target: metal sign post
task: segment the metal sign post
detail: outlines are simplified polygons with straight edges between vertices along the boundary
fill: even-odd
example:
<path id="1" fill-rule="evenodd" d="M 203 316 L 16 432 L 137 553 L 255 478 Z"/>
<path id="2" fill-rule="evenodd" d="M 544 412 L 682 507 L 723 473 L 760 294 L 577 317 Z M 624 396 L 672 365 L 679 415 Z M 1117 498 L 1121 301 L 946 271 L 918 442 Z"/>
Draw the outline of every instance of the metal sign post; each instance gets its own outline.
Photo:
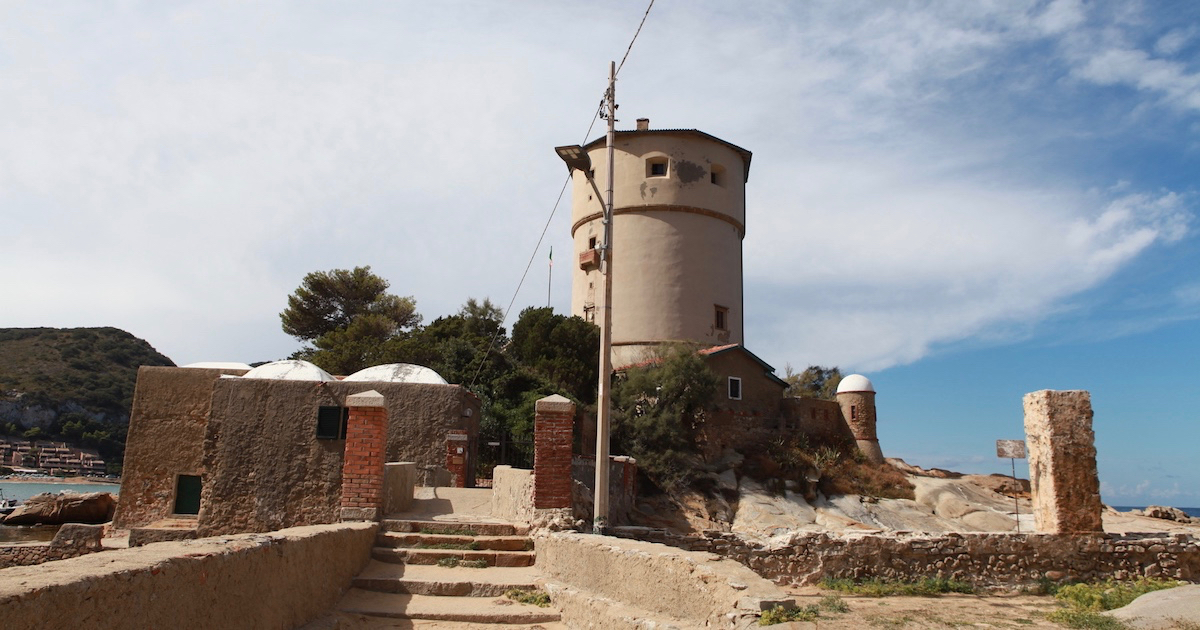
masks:
<path id="1" fill-rule="evenodd" d="M 1026 450 L 1026 444 L 1024 440 L 997 440 L 996 445 L 998 458 L 1009 458 L 1012 470 L 1012 476 L 1015 483 L 1017 479 L 1015 473 L 1015 459 L 1026 459 L 1027 455 Z M 1019 509 L 1019 498 L 1014 495 L 1014 502 L 1016 522 L 1016 531 L 1020 534 Z"/>

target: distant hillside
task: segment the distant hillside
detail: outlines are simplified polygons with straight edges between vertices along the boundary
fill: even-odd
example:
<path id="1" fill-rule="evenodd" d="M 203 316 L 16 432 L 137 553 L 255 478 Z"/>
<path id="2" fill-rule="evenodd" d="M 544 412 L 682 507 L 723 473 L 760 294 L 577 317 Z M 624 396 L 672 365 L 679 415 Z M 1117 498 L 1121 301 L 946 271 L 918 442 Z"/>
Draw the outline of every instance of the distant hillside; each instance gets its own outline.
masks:
<path id="1" fill-rule="evenodd" d="M 137 371 L 140 365 L 175 365 L 170 359 L 157 352 L 149 343 L 116 327 L 63 329 L 43 328 L 0 328 L 0 434 L 21 436 L 31 439 L 52 439 L 99 450 L 106 460 L 119 461 L 122 455 Z"/>

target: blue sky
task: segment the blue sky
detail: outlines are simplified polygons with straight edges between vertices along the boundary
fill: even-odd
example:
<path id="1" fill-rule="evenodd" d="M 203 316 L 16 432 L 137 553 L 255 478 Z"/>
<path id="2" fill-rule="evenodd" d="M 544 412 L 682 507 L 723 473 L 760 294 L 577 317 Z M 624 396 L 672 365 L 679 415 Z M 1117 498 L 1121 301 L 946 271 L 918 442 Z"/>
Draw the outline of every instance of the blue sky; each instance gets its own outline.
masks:
<path id="1" fill-rule="evenodd" d="M 658 1 L 618 81 L 623 128 L 644 115 L 654 127 L 696 127 L 755 152 L 748 193 L 745 294 L 747 346 L 775 366 L 837 365 L 867 374 L 878 385 L 882 448 L 915 464 L 982 472 L 1007 470 L 994 456 L 994 439 L 1021 437 L 1021 395 L 1042 388 L 1082 388 L 1092 391 L 1104 497 L 1109 503 L 1200 505 L 1200 475 L 1194 466 L 1200 269 L 1195 173 L 1200 172 L 1200 4 L 1010 0 L 1002 2 Z M 566 206 L 551 217 L 546 240 L 534 251 L 566 173 L 551 147 L 584 140 L 611 60 L 619 60 L 645 8 L 644 0 L 543 2 L 192 3 L 6 3 L 0 6 L 0 228 L 1 326 L 118 326 L 140 336 L 177 361 L 282 359 L 297 346 L 279 330 L 278 312 L 306 272 L 370 264 L 431 321 L 476 296 L 507 304 L 531 255 L 537 262 L 512 311 L 544 302 L 546 249 L 571 250 Z M 568 309 L 569 276 L 554 277 L 552 304 Z"/>

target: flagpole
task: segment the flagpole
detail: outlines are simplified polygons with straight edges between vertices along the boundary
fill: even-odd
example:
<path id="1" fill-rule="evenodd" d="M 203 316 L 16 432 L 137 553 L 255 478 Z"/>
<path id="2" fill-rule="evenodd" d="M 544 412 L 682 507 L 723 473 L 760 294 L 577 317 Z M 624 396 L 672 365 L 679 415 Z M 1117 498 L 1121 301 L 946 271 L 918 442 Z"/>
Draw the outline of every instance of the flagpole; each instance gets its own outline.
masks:
<path id="1" fill-rule="evenodd" d="M 548 277 L 547 300 L 547 307 L 549 308 L 551 305 L 551 291 L 552 283 L 553 261 L 553 249 L 551 245 L 549 253 L 549 270 Z"/>

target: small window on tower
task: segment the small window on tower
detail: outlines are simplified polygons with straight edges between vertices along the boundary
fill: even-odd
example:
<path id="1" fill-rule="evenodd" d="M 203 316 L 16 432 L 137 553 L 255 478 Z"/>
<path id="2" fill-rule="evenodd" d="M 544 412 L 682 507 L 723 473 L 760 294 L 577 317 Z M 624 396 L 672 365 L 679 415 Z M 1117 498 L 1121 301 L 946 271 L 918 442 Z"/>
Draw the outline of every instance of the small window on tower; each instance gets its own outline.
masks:
<path id="1" fill-rule="evenodd" d="M 724 331 L 728 330 L 728 308 L 718 305 L 714 305 L 715 312 L 714 319 L 714 326 L 716 330 Z"/>
<path id="2" fill-rule="evenodd" d="M 668 170 L 668 157 L 653 157 L 647 159 L 647 177 L 663 177 L 667 176 Z"/>
<path id="3" fill-rule="evenodd" d="M 710 173 L 710 179 L 711 183 L 720 186 L 724 186 L 726 179 L 725 169 L 722 165 L 713 164 Z"/>
<path id="4" fill-rule="evenodd" d="M 729 399 L 734 400 L 741 400 L 742 396 L 742 391 L 741 387 L 742 383 L 741 379 L 737 377 L 728 377 L 728 389 Z"/>
<path id="5" fill-rule="evenodd" d="M 597 238 L 593 236 L 589 238 L 589 240 L 588 249 L 592 249 L 592 250 L 596 249 L 597 242 Z"/>
<path id="6" fill-rule="evenodd" d="M 850 409 L 851 413 L 851 420 L 856 420 L 857 418 L 857 410 L 856 406 L 852 405 Z"/>

